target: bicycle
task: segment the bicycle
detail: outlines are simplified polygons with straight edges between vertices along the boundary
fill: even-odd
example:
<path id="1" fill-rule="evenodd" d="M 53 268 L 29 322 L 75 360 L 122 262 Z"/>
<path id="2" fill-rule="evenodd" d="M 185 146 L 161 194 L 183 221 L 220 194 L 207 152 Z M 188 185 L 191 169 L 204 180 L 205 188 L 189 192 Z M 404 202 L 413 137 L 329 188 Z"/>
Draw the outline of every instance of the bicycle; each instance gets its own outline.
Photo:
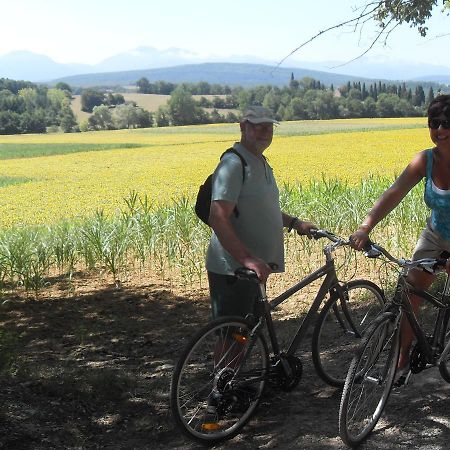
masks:
<path id="1" fill-rule="evenodd" d="M 340 283 L 337 276 L 333 253 L 339 247 L 349 245 L 349 241 L 323 230 L 313 231 L 314 239 L 327 238 L 332 242 L 324 246 L 325 264 L 270 301 L 266 297 L 265 285 L 259 282 L 255 272 L 245 268 L 236 270 L 236 276 L 251 279 L 258 283 L 260 292 L 258 303 L 261 314 L 256 319 L 236 317 L 225 317 L 214 320 L 198 331 L 184 350 L 175 368 L 171 384 L 170 403 L 173 417 L 176 423 L 187 436 L 203 443 L 213 444 L 235 436 L 249 420 L 257 407 L 267 382 L 289 392 L 296 387 L 302 375 L 302 363 L 295 353 L 325 298 L 330 295 L 319 316 L 312 342 L 312 351 L 316 368 L 323 379 L 338 386 L 343 385 L 347 368 L 342 369 L 343 354 L 339 355 L 340 362 L 333 359 L 338 355 L 326 352 L 338 341 L 342 341 L 347 347 L 359 341 L 365 328 L 370 321 L 384 306 L 384 295 L 378 286 L 367 280 L 355 280 L 348 283 Z M 289 297 L 320 278 L 324 278 L 315 298 L 287 350 L 282 352 L 275 330 L 271 312 Z M 331 339 L 325 330 L 339 328 L 339 334 L 333 331 Z M 265 335 L 269 338 L 271 346 L 270 357 Z M 353 294 L 362 292 L 363 296 L 355 299 Z M 340 372 L 333 365 L 341 367 Z M 366 302 L 361 305 L 361 297 Z"/>
<path id="2" fill-rule="evenodd" d="M 415 261 L 394 258 L 386 249 L 376 244 L 371 244 L 372 248 L 366 256 L 377 257 L 383 256 L 401 268 L 392 300 L 388 302 L 383 313 L 378 316 L 368 328 L 350 365 L 342 394 L 339 413 L 339 432 L 344 443 L 351 447 L 357 446 L 367 438 L 378 422 L 386 405 L 395 379 L 400 349 L 400 323 L 404 313 L 413 330 L 416 340 L 410 354 L 410 369 L 412 373 L 418 373 L 427 368 L 438 366 L 441 374 L 445 381 L 450 382 L 450 279 L 448 275 L 442 292 L 434 295 L 428 292 L 417 289 L 407 283 L 406 276 L 411 268 L 421 268 L 432 273 L 442 272 L 447 260 L 443 258 L 433 259 L 422 259 Z M 438 309 L 432 334 L 427 335 L 415 316 L 409 300 L 409 293 L 415 294 Z"/>

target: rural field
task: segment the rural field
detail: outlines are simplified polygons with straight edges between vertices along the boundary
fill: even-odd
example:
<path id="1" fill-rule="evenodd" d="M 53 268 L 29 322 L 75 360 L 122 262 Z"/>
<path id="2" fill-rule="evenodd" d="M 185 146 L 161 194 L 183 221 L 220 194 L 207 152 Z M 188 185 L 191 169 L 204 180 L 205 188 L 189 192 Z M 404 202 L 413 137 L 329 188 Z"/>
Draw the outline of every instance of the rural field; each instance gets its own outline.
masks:
<path id="1" fill-rule="evenodd" d="M 154 94 L 143 94 L 131 92 L 122 94 L 127 102 L 135 102 L 136 105 L 150 112 L 155 112 L 161 106 L 165 106 L 170 98 L 170 95 Z M 81 110 L 81 95 L 72 95 L 73 99 L 71 105 L 73 111 L 79 123 L 87 119 L 91 114 Z M 202 97 L 212 100 L 215 95 L 194 95 L 193 98 L 198 100 Z M 225 114 L 231 110 L 221 109 L 217 109 L 221 114 Z M 236 109 L 230 111 L 237 113 Z M 208 111 L 211 109 L 204 108 Z M 224 97 L 220 95 L 217 97 Z"/>
<path id="2" fill-rule="evenodd" d="M 0 144 L 2 200 L 0 204 L 0 227 L 8 227 L 19 224 L 48 224 L 64 218 L 78 218 L 102 208 L 109 214 L 123 206 L 123 199 L 132 191 L 147 195 L 152 203 L 161 204 L 184 195 L 192 196 L 200 183 L 214 167 L 221 153 L 238 139 L 238 126 L 226 124 L 155 129 L 126 130 L 69 134 L 10 136 L 0 136 Z M 285 183 L 299 183 L 308 184 L 311 180 L 336 179 L 355 185 L 371 176 L 392 177 L 401 170 L 413 154 L 430 144 L 424 118 L 412 119 L 373 119 L 320 121 L 283 123 L 276 129 L 274 141 L 267 154 L 281 187 Z"/>
<path id="3" fill-rule="evenodd" d="M 208 320 L 210 314 L 203 260 L 210 230 L 193 215 L 192 200 L 200 184 L 213 169 L 221 153 L 240 137 L 237 124 L 66 134 L 0 136 L 0 404 L 0 448 L 22 449 L 75 448 L 146 449 L 198 449 L 179 434 L 171 420 L 168 405 L 168 388 L 172 371 L 180 351 L 194 331 Z M 315 121 L 280 123 L 267 156 L 279 183 L 283 209 L 346 237 L 360 221 L 372 203 L 417 151 L 431 146 L 424 118 Z M 277 448 L 343 448 L 336 429 L 340 392 L 323 384 L 314 373 L 308 347 L 301 347 L 305 376 L 293 393 L 278 392 L 264 401 L 257 416 L 242 435 L 216 448 L 230 449 Z M 384 422 L 365 449 L 412 448 L 446 448 L 448 387 L 434 377 L 416 378 L 412 390 L 394 395 Z M 375 232 L 372 237 L 400 256 L 408 256 L 427 215 L 419 185 Z M 274 293 L 323 262 L 322 243 L 286 234 L 287 272 L 270 280 L 269 293 Z M 396 274 L 350 250 L 336 254 L 341 279 L 369 277 L 389 288 Z M 313 294 L 309 291 L 287 302 L 276 314 L 276 325 L 295 330 Z M 412 401 L 415 406 L 404 411 L 404 403 Z"/>
<path id="4" fill-rule="evenodd" d="M 164 274 L 175 272 L 181 276 L 185 287 L 204 282 L 203 257 L 210 232 L 193 214 L 192 201 L 198 187 L 215 166 L 222 152 L 238 138 L 238 124 L 212 125 L 65 134 L 0 136 L 0 183 L 2 194 L 0 204 L 0 223 L 2 252 L 1 279 L 37 293 L 46 282 L 49 272 L 65 275 L 88 268 L 101 269 L 116 279 L 122 278 L 134 265 Z M 375 119 L 286 122 L 277 127 L 273 144 L 266 153 L 279 183 L 283 209 L 338 233 L 350 233 L 374 201 L 417 151 L 430 145 L 423 118 L 410 119 Z M 426 211 L 422 205 L 420 189 L 416 189 L 386 221 L 394 247 L 409 253 L 425 219 Z M 302 242 L 287 246 L 288 259 L 296 268 L 301 252 L 313 244 Z M 381 225 L 380 232 L 387 234 Z"/>

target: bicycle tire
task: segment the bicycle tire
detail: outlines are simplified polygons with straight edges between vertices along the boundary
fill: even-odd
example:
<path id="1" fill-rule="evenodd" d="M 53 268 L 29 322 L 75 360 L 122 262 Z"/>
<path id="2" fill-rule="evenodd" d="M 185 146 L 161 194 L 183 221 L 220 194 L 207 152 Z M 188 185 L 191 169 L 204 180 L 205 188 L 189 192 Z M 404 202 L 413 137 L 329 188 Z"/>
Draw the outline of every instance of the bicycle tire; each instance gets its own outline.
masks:
<path id="1" fill-rule="evenodd" d="M 351 363 L 342 394 L 339 413 L 339 431 L 341 438 L 346 445 L 354 447 L 362 443 L 374 428 L 380 419 L 392 388 L 396 371 L 400 347 L 400 315 L 387 312 L 378 316 L 367 330 L 359 348 Z"/>
<path id="2" fill-rule="evenodd" d="M 445 324 L 445 329 L 444 334 L 442 340 L 442 347 L 444 352 L 448 352 L 444 358 L 439 365 L 439 370 L 442 377 L 446 382 L 450 383 L 450 347 L 448 350 L 446 346 L 450 346 L 450 310 L 447 310 L 444 322 Z"/>
<path id="3" fill-rule="evenodd" d="M 337 293 L 331 296 L 322 309 L 315 326 L 312 339 L 312 357 L 315 368 L 320 377 L 329 385 L 340 388 L 344 386 L 345 380 L 350 362 L 361 341 L 362 335 L 373 320 L 383 309 L 385 302 L 383 291 L 373 282 L 366 280 L 353 280 L 347 284 L 348 298 L 343 298 Z M 343 301 L 348 310 L 343 311 Z M 350 314 L 351 321 L 347 320 Z"/>
<path id="4" fill-rule="evenodd" d="M 266 342 L 261 334 L 250 336 L 253 325 L 239 317 L 223 317 L 213 321 L 201 329 L 192 339 L 184 350 L 173 372 L 170 395 L 170 403 L 172 415 L 179 428 L 189 437 L 203 444 L 211 445 L 234 437 L 250 419 L 260 401 L 270 369 L 270 361 Z M 211 402 L 214 402 L 214 418 L 207 417 L 211 408 Z"/>

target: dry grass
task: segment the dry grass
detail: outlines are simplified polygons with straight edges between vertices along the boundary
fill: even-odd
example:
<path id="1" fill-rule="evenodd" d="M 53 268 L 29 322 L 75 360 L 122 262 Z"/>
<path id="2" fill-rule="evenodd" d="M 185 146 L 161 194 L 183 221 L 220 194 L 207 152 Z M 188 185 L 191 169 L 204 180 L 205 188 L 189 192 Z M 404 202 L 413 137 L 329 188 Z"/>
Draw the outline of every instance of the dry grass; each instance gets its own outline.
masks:
<path id="1" fill-rule="evenodd" d="M 155 112 L 160 106 L 165 105 L 170 97 L 169 95 L 147 94 L 129 93 L 125 93 L 121 95 L 123 95 L 126 101 L 132 101 L 136 103 L 140 107 L 146 110 L 151 112 Z M 87 119 L 91 114 L 81 111 L 81 95 L 73 95 L 73 99 L 71 105 L 73 111 L 78 121 L 81 122 Z"/>
<path id="2" fill-rule="evenodd" d="M 129 93 L 122 93 L 126 101 L 133 101 L 140 107 L 150 112 L 156 112 L 159 107 L 167 104 L 168 100 L 170 99 L 170 95 L 151 94 Z M 87 119 L 92 114 L 81 111 L 81 95 L 73 95 L 73 99 L 71 105 L 73 111 L 79 123 L 80 123 Z M 193 95 L 194 99 L 198 100 L 202 97 L 212 100 L 217 95 Z M 239 110 L 218 109 L 219 113 L 225 115 L 230 111 L 237 115 Z M 206 111 L 210 112 L 213 110 L 207 107 Z M 220 95 L 217 97 L 224 97 L 226 96 Z"/>

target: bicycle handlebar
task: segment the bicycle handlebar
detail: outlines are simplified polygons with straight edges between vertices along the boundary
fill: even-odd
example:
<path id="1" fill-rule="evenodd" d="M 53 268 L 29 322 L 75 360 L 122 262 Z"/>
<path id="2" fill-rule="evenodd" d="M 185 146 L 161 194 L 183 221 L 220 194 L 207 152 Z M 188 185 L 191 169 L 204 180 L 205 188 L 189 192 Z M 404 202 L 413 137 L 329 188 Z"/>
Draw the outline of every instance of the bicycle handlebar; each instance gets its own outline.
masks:
<path id="1" fill-rule="evenodd" d="M 331 241 L 339 245 L 349 245 L 350 243 L 349 239 L 344 239 L 326 230 L 318 229 L 312 229 L 311 232 L 312 237 L 317 240 L 324 237 L 328 238 Z"/>
<path id="2" fill-rule="evenodd" d="M 368 241 L 364 247 L 363 251 L 365 256 L 369 258 L 377 258 L 383 255 L 390 261 L 394 263 L 403 268 L 411 269 L 412 268 L 418 267 L 433 273 L 444 269 L 447 263 L 447 259 L 443 258 L 425 258 L 419 259 L 414 261 L 402 258 L 396 258 L 389 253 L 385 248 L 378 244 Z"/>
<path id="3" fill-rule="evenodd" d="M 316 240 L 322 238 L 326 238 L 330 240 L 333 244 L 325 247 L 326 254 L 329 254 L 337 248 L 343 246 L 350 245 L 350 240 L 342 238 L 329 231 L 321 229 L 311 229 L 311 236 Z M 235 275 L 242 278 L 253 279 L 258 279 L 254 271 L 245 267 L 242 267 L 235 270 Z M 272 263 L 269 263 L 273 271 L 277 269 L 276 264 Z"/>

